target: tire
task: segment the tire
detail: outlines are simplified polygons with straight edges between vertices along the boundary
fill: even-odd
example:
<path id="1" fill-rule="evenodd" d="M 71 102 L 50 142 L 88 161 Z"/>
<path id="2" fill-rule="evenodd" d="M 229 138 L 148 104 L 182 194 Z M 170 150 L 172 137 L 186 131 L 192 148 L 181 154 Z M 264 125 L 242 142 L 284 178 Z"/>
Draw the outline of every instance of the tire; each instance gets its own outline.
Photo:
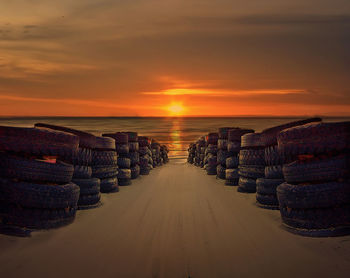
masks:
<path id="1" fill-rule="evenodd" d="M 226 169 L 225 174 L 225 179 L 228 180 L 236 180 L 236 179 L 238 180 L 239 179 L 238 170 L 239 169 Z"/>
<path id="2" fill-rule="evenodd" d="M 266 166 L 265 169 L 265 177 L 269 179 L 282 179 L 284 178 L 282 168 L 282 166 L 280 165 L 276 166 Z"/>
<path id="3" fill-rule="evenodd" d="M 229 156 L 229 155 L 228 151 L 220 150 L 219 150 L 217 154 L 217 163 L 223 166 L 227 165 L 226 164 L 226 160 Z"/>
<path id="4" fill-rule="evenodd" d="M 219 138 L 219 134 L 217 133 L 209 133 L 207 137 L 207 140 L 208 144 L 217 145 L 218 140 Z"/>
<path id="5" fill-rule="evenodd" d="M 115 140 L 109 137 L 96 137 L 96 144 L 94 150 L 105 151 L 115 151 Z"/>
<path id="6" fill-rule="evenodd" d="M 131 179 L 129 178 L 118 178 L 118 185 L 121 186 L 127 186 L 132 184 Z"/>
<path id="7" fill-rule="evenodd" d="M 240 165 L 239 168 L 239 175 L 248 178 L 255 179 L 259 178 L 264 177 L 264 167 L 258 166 L 246 166 Z"/>
<path id="8" fill-rule="evenodd" d="M 321 160 L 305 162 L 297 161 L 287 164 L 283 166 L 283 173 L 285 180 L 289 183 L 319 182 L 325 181 L 329 181 L 341 179 L 345 179 L 349 178 L 349 158 L 343 154 L 342 156 L 334 157 Z"/>
<path id="9" fill-rule="evenodd" d="M 106 133 L 101 135 L 104 137 L 109 137 L 114 139 L 116 143 L 116 145 L 119 144 L 128 144 L 128 135 L 124 133 L 120 132 L 115 132 L 117 133 Z"/>
<path id="10" fill-rule="evenodd" d="M 29 208 L 19 207 L 15 205 L 7 204 L 2 204 L 0 210 L 1 210 L 0 215 L 2 215 L 2 222 L 8 224 L 17 226 L 24 227 L 31 229 L 47 229 L 56 228 L 67 225 L 73 222 L 75 218 L 76 212 L 76 205 L 75 207 L 56 209 Z"/>
<path id="11" fill-rule="evenodd" d="M 140 167 L 143 168 L 147 167 L 148 165 L 149 159 L 146 157 L 140 157 Z"/>
<path id="12" fill-rule="evenodd" d="M 128 155 L 129 153 L 129 148 L 128 144 L 118 144 L 120 143 L 116 144 L 116 150 L 118 155 Z"/>
<path id="13" fill-rule="evenodd" d="M 92 153 L 92 165 L 95 166 L 113 166 L 117 165 L 117 159 L 118 157 L 116 151 L 108 151 L 110 150 L 104 151 L 95 151 L 95 149 Z"/>
<path id="14" fill-rule="evenodd" d="M 335 123 L 325 123 L 313 124 L 291 128 L 283 131 L 278 136 L 278 143 L 280 151 L 287 157 L 296 157 L 299 155 L 314 154 L 324 154 L 333 152 L 337 152 L 339 153 L 350 148 L 350 122 L 339 122 Z"/>
<path id="15" fill-rule="evenodd" d="M 237 186 L 239 181 L 239 179 L 226 179 L 225 184 L 225 185 L 230 186 Z"/>
<path id="16" fill-rule="evenodd" d="M 211 167 L 215 167 L 215 170 L 218 163 L 217 160 L 217 156 L 211 156 L 213 157 L 208 157 L 208 166 Z"/>
<path id="17" fill-rule="evenodd" d="M 277 206 L 279 205 L 278 200 L 276 196 L 277 195 L 264 195 L 257 193 L 256 198 L 257 202 L 264 205 Z"/>
<path id="18" fill-rule="evenodd" d="M 84 148 L 94 149 L 96 145 L 96 137 L 93 135 L 89 133 L 69 128 L 61 126 L 54 125 L 42 123 L 36 123 L 34 126 L 39 129 L 46 129 L 60 131 L 78 136 L 79 138 L 79 147 Z"/>
<path id="19" fill-rule="evenodd" d="M 218 150 L 218 147 L 215 145 L 210 144 L 206 149 L 205 154 L 208 155 L 206 154 L 211 154 L 216 155 Z"/>
<path id="20" fill-rule="evenodd" d="M 138 141 L 140 149 L 142 147 L 148 147 L 150 146 L 149 139 L 148 137 L 142 136 L 138 136 Z"/>
<path id="21" fill-rule="evenodd" d="M 111 177 L 113 178 L 109 178 L 101 180 L 101 184 L 100 191 L 102 193 L 119 192 L 119 190 L 118 181 L 116 177 Z"/>
<path id="22" fill-rule="evenodd" d="M 70 182 L 72 178 L 74 169 L 72 165 L 68 164 L 58 161 L 55 163 L 49 163 L 34 159 L 28 159 L 15 156 L 8 155 L 4 153 L 0 155 L 0 176 L 8 178 L 14 178 L 25 181 L 32 182 L 45 182 L 59 184 L 64 184 Z"/>
<path id="23" fill-rule="evenodd" d="M 217 146 L 219 150 L 227 150 L 227 148 L 228 140 L 226 139 L 218 139 L 218 144 Z"/>
<path id="24" fill-rule="evenodd" d="M 137 179 L 135 178 L 139 177 L 140 173 L 140 166 L 138 165 L 134 165 L 136 166 L 131 167 L 131 179 Z"/>
<path id="25" fill-rule="evenodd" d="M 240 142 L 228 142 L 227 147 L 228 152 L 232 153 L 237 154 L 240 152 L 241 146 Z"/>
<path id="26" fill-rule="evenodd" d="M 51 185 L 39 184 L 24 182 L 16 182 L 6 179 L 0 178 L 0 200 L 13 203 L 23 207 L 55 209 L 71 207 L 76 207 L 79 196 L 80 190 L 78 186 L 72 183 L 68 183 L 64 185 L 57 185 L 55 186 Z"/>
<path id="27" fill-rule="evenodd" d="M 250 150 L 246 149 L 242 149 L 244 150 L 240 150 L 239 157 L 239 164 L 246 165 L 255 165 L 264 166 L 265 164 L 265 153 L 264 149 L 252 149 Z"/>
<path id="28" fill-rule="evenodd" d="M 131 166 L 133 166 L 140 163 L 140 159 L 139 154 L 138 152 L 130 152 L 129 155 Z"/>
<path id="29" fill-rule="evenodd" d="M 141 147 L 140 145 L 139 150 L 139 152 L 141 156 L 143 156 L 148 154 L 148 147 Z"/>
<path id="30" fill-rule="evenodd" d="M 118 166 L 103 166 L 97 167 L 99 166 L 94 166 L 92 169 L 92 177 L 103 179 L 110 178 L 116 176 L 118 173 Z"/>
<path id="31" fill-rule="evenodd" d="M 75 165 L 74 168 L 73 179 L 87 179 L 91 178 L 92 172 L 92 168 L 88 166 L 83 166 Z"/>
<path id="32" fill-rule="evenodd" d="M 302 120 L 296 121 L 281 125 L 266 129 L 262 131 L 262 135 L 265 147 L 266 146 L 270 146 L 277 145 L 277 136 L 281 131 L 286 129 L 289 128 L 307 124 L 315 122 L 319 122 L 323 119 L 319 118 L 309 118 Z"/>
<path id="33" fill-rule="evenodd" d="M 128 131 L 130 132 L 123 132 L 128 135 L 128 142 L 138 142 L 138 133 L 136 132 L 132 132 Z"/>
<path id="34" fill-rule="evenodd" d="M 284 159 L 277 145 L 273 146 L 270 146 L 265 148 L 265 164 L 268 166 L 281 165 L 284 163 Z"/>
<path id="35" fill-rule="evenodd" d="M 264 146 L 264 142 L 263 142 L 261 137 L 261 133 L 245 133 L 241 138 L 241 147 L 244 148 L 250 148 L 254 147 L 263 148 Z"/>
<path id="36" fill-rule="evenodd" d="M 126 169 L 130 169 L 131 163 L 131 162 L 130 158 L 120 157 L 117 158 L 117 163 L 119 167 L 119 168 Z"/>
<path id="37" fill-rule="evenodd" d="M 79 137 L 67 133 L 44 130 L 33 128 L 26 128 L 8 127 L 0 126 L 0 151 L 23 153 L 40 156 L 56 156 L 59 158 L 64 158 L 69 157 L 71 160 L 78 150 L 79 141 Z"/>
<path id="38" fill-rule="evenodd" d="M 331 182 L 320 184 L 315 184 L 302 186 L 298 185 L 292 185 L 285 182 L 278 186 L 277 191 L 278 198 L 281 205 L 286 207 L 293 208 L 303 209 L 312 208 L 321 208 L 337 206 L 348 204 L 350 204 L 350 187 L 348 183 L 336 182 Z"/>
<path id="39" fill-rule="evenodd" d="M 131 170 L 129 169 L 119 169 L 117 177 L 118 177 L 118 180 L 123 179 L 131 179 Z"/>
<path id="40" fill-rule="evenodd" d="M 216 169 L 218 179 L 219 178 L 225 180 L 226 178 L 226 167 L 225 169 L 222 165 L 218 165 Z"/>
<path id="41" fill-rule="evenodd" d="M 239 177 L 238 186 L 237 191 L 243 193 L 255 193 L 256 191 L 256 183 L 254 179 L 251 179 L 243 177 Z"/>
<path id="42" fill-rule="evenodd" d="M 272 179 L 262 178 L 258 178 L 256 181 L 256 192 L 262 195 L 275 195 L 276 197 L 277 191 L 277 187 L 285 181 L 282 179 Z"/>
<path id="43" fill-rule="evenodd" d="M 89 179 L 74 179 L 72 182 L 80 187 L 80 195 L 87 195 L 96 194 L 100 192 L 100 179 L 96 178 L 93 178 Z"/>
<path id="44" fill-rule="evenodd" d="M 129 148 L 129 152 L 138 152 L 139 150 L 139 143 L 137 142 L 129 142 L 128 144 Z"/>
<path id="45" fill-rule="evenodd" d="M 255 131 L 251 129 L 246 129 L 236 128 L 234 129 L 230 129 L 228 132 L 228 140 L 232 142 L 241 142 L 241 137 L 245 134 L 250 133 L 254 133 Z"/>
<path id="46" fill-rule="evenodd" d="M 232 169 L 237 168 L 239 164 L 239 160 L 237 156 L 232 156 L 234 157 L 228 157 L 226 160 L 226 166 L 228 169 Z"/>
<path id="47" fill-rule="evenodd" d="M 345 205 L 347 206 L 328 208 L 302 209 L 292 209 L 284 207 L 280 207 L 280 211 L 283 222 L 288 225 L 292 227 L 304 229 L 320 229 L 335 228 L 341 226 L 350 226 L 350 209 L 349 205 Z"/>
<path id="48" fill-rule="evenodd" d="M 71 161 L 72 164 L 75 165 L 87 166 L 91 166 L 92 162 L 92 151 L 91 149 L 83 148 L 79 148 L 78 151 Z"/>
<path id="49" fill-rule="evenodd" d="M 207 165 L 209 166 L 206 168 L 207 175 L 217 175 L 217 170 L 216 166 L 211 166 Z"/>
<path id="50" fill-rule="evenodd" d="M 229 130 L 234 129 L 238 129 L 235 127 L 221 127 L 223 128 L 219 128 L 218 131 L 218 135 L 219 139 L 226 139 L 227 141 L 228 137 L 228 134 Z"/>
<path id="51" fill-rule="evenodd" d="M 101 194 L 99 193 L 97 194 L 85 195 L 81 195 L 78 202 L 78 207 L 83 206 L 95 205 L 95 204 L 99 203 L 101 196 Z"/>
<path id="52" fill-rule="evenodd" d="M 149 175 L 151 169 L 148 165 L 147 167 L 144 167 L 140 168 L 140 175 Z"/>

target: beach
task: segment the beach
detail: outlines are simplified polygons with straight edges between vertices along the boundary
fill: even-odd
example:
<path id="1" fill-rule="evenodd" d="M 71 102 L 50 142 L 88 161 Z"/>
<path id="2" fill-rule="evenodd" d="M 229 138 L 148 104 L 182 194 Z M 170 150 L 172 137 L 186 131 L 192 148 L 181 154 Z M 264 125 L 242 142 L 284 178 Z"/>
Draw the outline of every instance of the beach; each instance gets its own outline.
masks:
<path id="1" fill-rule="evenodd" d="M 143 176 L 134 181 L 131 186 L 121 187 L 119 193 L 102 195 L 103 206 L 97 209 L 78 211 L 75 222 L 71 225 L 54 230 L 34 232 L 31 238 L 18 238 L 0 235 L 0 277 L 173 277 L 339 277 L 349 277 L 350 269 L 350 236 L 334 238 L 312 238 L 295 235 L 284 230 L 281 224 L 279 212 L 258 208 L 255 204 L 255 194 L 244 194 L 236 192 L 236 187 L 224 186 L 224 182 L 206 174 L 204 170 L 186 163 L 180 159 L 172 159 L 168 165 L 154 169 L 149 176 Z"/>

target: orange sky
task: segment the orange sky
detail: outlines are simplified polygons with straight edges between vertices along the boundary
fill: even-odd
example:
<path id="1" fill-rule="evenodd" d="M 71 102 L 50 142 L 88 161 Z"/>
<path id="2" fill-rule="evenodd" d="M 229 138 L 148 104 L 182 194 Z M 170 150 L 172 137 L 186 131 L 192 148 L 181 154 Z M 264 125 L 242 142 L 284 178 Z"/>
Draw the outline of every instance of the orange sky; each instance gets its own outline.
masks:
<path id="1" fill-rule="evenodd" d="M 190 115 L 350 115 L 350 91 L 349 87 L 350 61 L 350 2 L 346 0 L 288 0 L 220 0 L 216 1 L 202 0 L 149 0 L 121 1 L 101 0 L 53 1 L 35 0 L 6 0 L 1 2 L 0 17 L 0 115 L 63 116 L 143 116 Z"/>

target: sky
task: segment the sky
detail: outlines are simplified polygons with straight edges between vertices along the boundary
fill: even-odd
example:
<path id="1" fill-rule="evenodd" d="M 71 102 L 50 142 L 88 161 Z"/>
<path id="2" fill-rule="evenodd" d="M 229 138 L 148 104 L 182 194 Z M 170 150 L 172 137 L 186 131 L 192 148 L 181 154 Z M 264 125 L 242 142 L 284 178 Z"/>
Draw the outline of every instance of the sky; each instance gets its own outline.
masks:
<path id="1" fill-rule="evenodd" d="M 223 115 L 227 116 L 262 115 L 321 115 L 350 116 L 350 0 L 191 0 L 73 0 L 0 0 L 0 116 L 132 116 Z"/>

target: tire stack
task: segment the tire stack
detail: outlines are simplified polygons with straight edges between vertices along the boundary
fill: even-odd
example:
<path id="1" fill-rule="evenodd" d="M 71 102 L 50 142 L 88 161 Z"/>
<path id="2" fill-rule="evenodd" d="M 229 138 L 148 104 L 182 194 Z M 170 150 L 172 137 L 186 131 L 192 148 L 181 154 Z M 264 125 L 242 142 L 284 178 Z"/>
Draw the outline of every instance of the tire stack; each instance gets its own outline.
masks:
<path id="1" fill-rule="evenodd" d="M 142 136 L 138 136 L 139 149 L 140 163 L 140 174 L 143 175 L 148 175 L 153 167 L 151 161 L 151 156 L 152 154 L 150 150 L 150 141 L 148 137 Z"/>
<path id="2" fill-rule="evenodd" d="M 262 208 L 269 209 L 279 209 L 279 203 L 277 198 L 277 194 L 276 190 L 278 186 L 284 182 L 283 174 L 282 170 L 283 158 L 282 154 L 279 152 L 277 144 L 277 136 L 282 130 L 293 127 L 313 122 L 318 122 L 322 120 L 319 118 L 311 118 L 308 119 L 292 122 L 285 124 L 266 129 L 262 131 L 262 139 L 264 143 L 265 147 L 265 177 L 257 179 L 257 193 L 256 198 L 258 206 Z"/>
<path id="3" fill-rule="evenodd" d="M 76 135 L 79 137 L 79 147 L 77 155 L 73 159 L 74 170 L 73 177 L 72 181 L 80 187 L 80 195 L 78 203 L 78 209 L 90 209 L 95 208 L 101 205 L 100 200 L 101 196 L 100 191 L 100 180 L 97 178 L 92 178 L 92 151 L 95 147 L 96 143 L 96 137 L 89 133 L 65 127 L 61 126 L 52 125 L 43 123 L 37 123 L 34 127 L 41 129 L 45 129 L 61 131 Z"/>
<path id="4" fill-rule="evenodd" d="M 78 150 L 79 137 L 67 133 L 31 128 L 6 127 L 0 126 L 0 232 L 20 236 L 30 236 L 30 231 L 22 228 L 37 229 L 47 229 L 62 226 L 73 222 L 76 213 L 80 190 L 78 186 L 71 182 L 74 169 L 73 165 L 63 161 L 71 161 Z"/>
<path id="5" fill-rule="evenodd" d="M 227 151 L 228 139 L 228 131 L 234 128 L 230 127 L 221 127 L 223 128 L 219 128 L 218 133 L 219 137 L 218 141 L 217 162 L 217 178 L 219 178 L 225 180 L 226 178 L 226 160 L 229 156 L 228 149 Z"/>
<path id="6" fill-rule="evenodd" d="M 154 168 L 158 166 L 160 166 L 160 145 L 156 140 L 152 139 L 151 142 L 151 150 L 152 154 L 153 166 Z"/>
<path id="7" fill-rule="evenodd" d="M 282 220 L 286 228 L 294 233 L 306 236 L 336 236 L 350 234 L 350 177 L 349 172 L 350 150 L 350 122 L 339 122 L 337 123 L 322 123 L 300 126 L 284 130 L 278 136 L 278 147 L 284 156 L 283 174 L 286 182 L 277 187 L 277 192 Z"/>
<path id="8" fill-rule="evenodd" d="M 160 148 L 160 153 L 162 161 L 164 164 L 169 162 L 168 153 L 169 151 L 166 145 L 161 145 Z"/>
<path id="9" fill-rule="evenodd" d="M 188 163 L 193 164 L 195 161 L 196 150 L 196 146 L 195 143 L 191 143 L 189 146 L 188 151 L 188 160 L 187 158 Z"/>
<path id="10" fill-rule="evenodd" d="M 106 193 L 117 192 L 119 191 L 117 175 L 118 173 L 117 158 L 117 154 L 115 144 L 115 140 L 111 138 L 105 137 L 96 137 L 96 145 L 92 153 L 92 177 L 100 179 L 100 193 Z"/>
<path id="11" fill-rule="evenodd" d="M 241 144 L 241 136 L 242 136 L 247 133 L 253 133 L 254 131 L 255 130 L 245 129 L 236 128 L 228 130 L 228 142 L 227 144 L 228 158 L 226 158 L 226 166 L 225 177 L 226 179 L 225 184 L 231 186 L 236 186 L 238 185 L 239 177 L 238 171 L 239 159 L 239 155 Z"/>
<path id="12" fill-rule="evenodd" d="M 244 193 L 256 193 L 256 179 L 264 177 L 265 162 L 265 158 L 264 143 L 261 137 L 261 133 L 247 133 L 241 137 L 241 149 L 239 155 L 239 179 L 237 191 Z"/>
<path id="13" fill-rule="evenodd" d="M 217 174 L 216 170 L 217 164 L 217 152 L 218 150 L 217 145 L 219 136 L 218 133 L 209 133 L 207 137 L 207 147 L 205 150 L 205 159 L 206 165 L 205 169 L 208 175 L 215 175 Z"/>
<path id="14" fill-rule="evenodd" d="M 140 157 L 139 150 L 138 133 L 136 132 L 124 132 L 128 135 L 129 155 L 130 161 L 131 179 L 135 179 L 139 177 L 140 173 Z"/>

